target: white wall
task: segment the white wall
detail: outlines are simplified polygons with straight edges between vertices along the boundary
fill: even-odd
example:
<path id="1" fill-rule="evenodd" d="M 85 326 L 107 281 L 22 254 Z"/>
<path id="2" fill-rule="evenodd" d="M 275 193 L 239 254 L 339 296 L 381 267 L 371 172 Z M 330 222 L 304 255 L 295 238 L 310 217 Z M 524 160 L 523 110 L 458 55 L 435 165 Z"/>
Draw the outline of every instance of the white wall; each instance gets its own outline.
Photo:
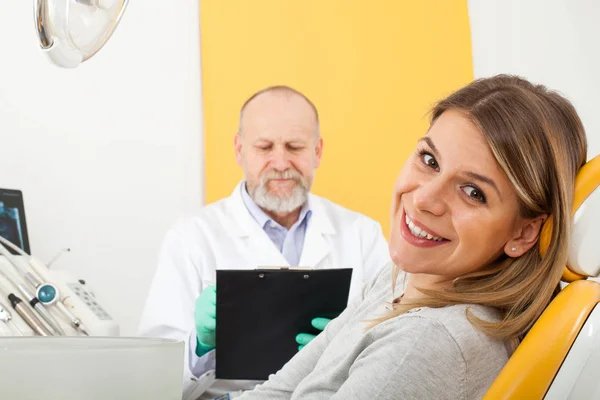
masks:
<path id="1" fill-rule="evenodd" d="M 39 52 L 32 17 L 32 0 L 0 1 L 0 43 L 2 51 L 0 62 L 0 187 L 23 189 L 32 250 L 47 262 L 60 248 L 72 248 L 56 263 L 56 268 L 63 268 L 88 281 L 107 310 L 120 324 L 123 336 L 135 334 L 140 314 L 156 264 L 156 256 L 163 234 L 176 217 L 189 211 L 202 202 L 202 156 L 198 1 L 184 0 L 169 3 L 159 0 L 131 1 L 119 27 L 107 46 L 88 62 L 73 70 L 63 70 L 54 66 Z"/>
<path id="2" fill-rule="evenodd" d="M 499 73 L 515 73 L 548 86 L 561 92 L 574 103 L 586 128 L 589 142 L 589 158 L 600 153 L 600 114 L 597 110 L 600 90 L 600 1 L 590 0 L 469 0 L 469 9 L 473 46 L 474 68 L 476 77 L 490 76 Z"/>

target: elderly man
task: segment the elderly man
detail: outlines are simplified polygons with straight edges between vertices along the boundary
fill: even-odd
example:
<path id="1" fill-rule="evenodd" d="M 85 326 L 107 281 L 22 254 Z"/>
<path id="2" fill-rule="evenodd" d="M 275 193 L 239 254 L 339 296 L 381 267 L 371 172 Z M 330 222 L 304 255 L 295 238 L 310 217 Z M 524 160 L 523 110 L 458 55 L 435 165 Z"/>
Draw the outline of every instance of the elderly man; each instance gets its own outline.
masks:
<path id="1" fill-rule="evenodd" d="M 317 108 L 300 92 L 284 85 L 265 89 L 250 97 L 241 108 L 239 130 L 235 137 L 235 153 L 237 161 L 244 171 L 245 179 L 237 185 L 230 196 L 202 208 L 198 215 L 177 222 L 167 233 L 159 257 L 159 262 L 140 325 L 140 333 L 145 336 L 171 338 L 186 341 L 185 359 L 184 399 L 209 399 L 228 393 L 232 397 L 241 390 L 252 389 L 259 381 L 214 381 L 216 293 L 216 269 L 254 269 L 260 266 L 299 266 L 317 268 L 353 268 L 350 297 L 389 260 L 387 245 L 379 224 L 367 217 L 309 193 L 316 170 L 320 163 L 323 149 L 323 140 L 320 136 Z M 301 347 L 313 338 L 310 334 L 301 334 L 295 339 Z M 329 320 L 315 318 L 312 324 L 321 331 Z"/>

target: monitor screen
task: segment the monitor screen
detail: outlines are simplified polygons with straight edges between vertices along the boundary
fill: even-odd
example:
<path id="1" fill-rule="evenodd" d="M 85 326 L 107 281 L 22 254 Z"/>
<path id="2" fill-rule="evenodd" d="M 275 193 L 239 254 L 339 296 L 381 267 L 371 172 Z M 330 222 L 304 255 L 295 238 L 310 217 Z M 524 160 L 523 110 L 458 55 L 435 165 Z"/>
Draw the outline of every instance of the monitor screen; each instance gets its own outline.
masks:
<path id="1" fill-rule="evenodd" d="M 27 253 L 30 254 L 29 242 L 25 216 L 24 206 L 22 192 L 18 190 L 4 189 L 0 189 L 0 235 L 13 243 Z M 17 254 L 12 249 L 10 253 Z"/>

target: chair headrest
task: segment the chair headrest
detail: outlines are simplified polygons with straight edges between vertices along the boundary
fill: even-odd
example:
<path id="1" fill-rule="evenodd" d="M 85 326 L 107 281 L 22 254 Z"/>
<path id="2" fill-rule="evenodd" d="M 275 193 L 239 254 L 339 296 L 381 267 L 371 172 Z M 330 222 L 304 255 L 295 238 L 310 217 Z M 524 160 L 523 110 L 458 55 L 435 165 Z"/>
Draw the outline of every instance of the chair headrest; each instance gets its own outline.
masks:
<path id="1" fill-rule="evenodd" d="M 596 277 L 600 275 L 600 244 L 598 240 L 600 234 L 600 154 L 586 163 L 577 173 L 572 210 L 573 221 L 571 242 L 569 250 L 568 262 L 562 277 L 563 281 L 570 282 L 591 277 Z M 552 230 L 552 218 L 549 218 L 545 223 L 540 236 L 540 251 L 543 256 L 548 248 Z"/>

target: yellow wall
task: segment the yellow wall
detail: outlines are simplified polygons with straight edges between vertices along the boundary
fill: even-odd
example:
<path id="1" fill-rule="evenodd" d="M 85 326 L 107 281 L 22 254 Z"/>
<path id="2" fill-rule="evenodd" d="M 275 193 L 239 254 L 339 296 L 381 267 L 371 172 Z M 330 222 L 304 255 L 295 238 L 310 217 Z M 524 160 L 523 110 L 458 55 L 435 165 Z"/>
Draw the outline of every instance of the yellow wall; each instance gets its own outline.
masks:
<path id="1" fill-rule="evenodd" d="M 206 168 L 205 175 L 207 203 L 229 195 L 242 174 L 234 159 L 233 138 L 237 128 L 239 107 L 250 94 L 264 87 L 277 84 L 289 85 L 305 93 L 318 107 L 321 118 L 321 130 L 325 145 L 322 165 L 317 172 L 313 192 L 380 221 L 387 236 L 389 227 L 389 207 L 393 182 L 403 163 L 414 148 L 416 139 L 424 134 L 428 126 L 426 112 L 436 100 L 473 79 L 469 24 L 466 0 L 386 1 L 364 0 L 202 0 L 201 5 L 201 25 Z"/>

